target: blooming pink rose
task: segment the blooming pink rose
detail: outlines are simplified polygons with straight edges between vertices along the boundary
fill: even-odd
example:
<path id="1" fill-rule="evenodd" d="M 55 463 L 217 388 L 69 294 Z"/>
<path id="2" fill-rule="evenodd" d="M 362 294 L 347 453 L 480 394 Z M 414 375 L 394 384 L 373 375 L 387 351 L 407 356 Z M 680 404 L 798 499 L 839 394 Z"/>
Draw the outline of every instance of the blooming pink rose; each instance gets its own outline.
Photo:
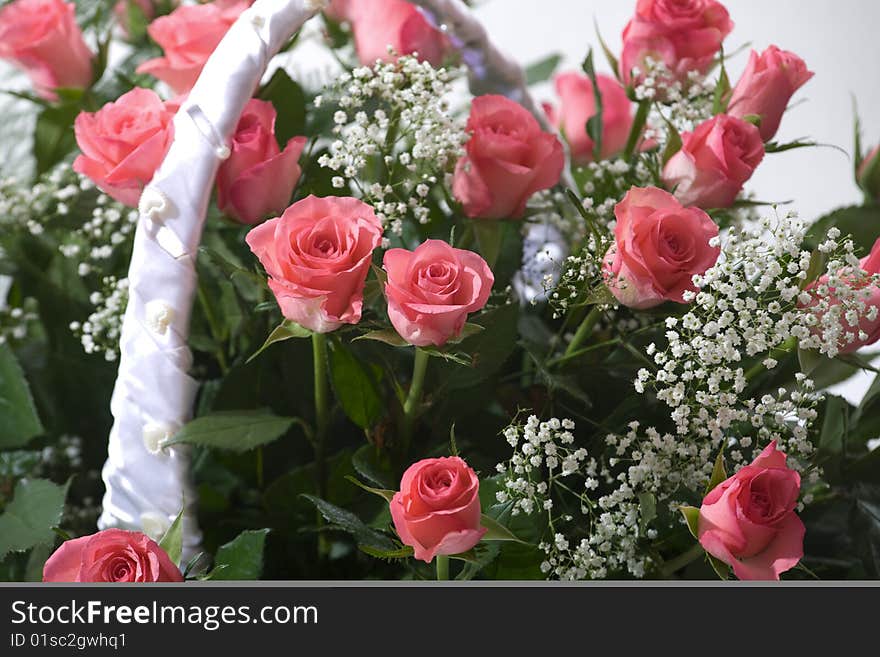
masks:
<path id="1" fill-rule="evenodd" d="M 454 195 L 461 202 L 467 217 L 497 219 L 518 218 L 523 214 L 527 201 L 535 192 L 550 188 L 558 182 L 564 165 L 563 148 L 557 137 L 542 130 L 537 120 L 518 103 L 499 95 L 478 96 L 473 100 L 466 130 L 472 135 L 465 146 L 466 152 L 456 165 L 453 186 Z"/>
<path id="2" fill-rule="evenodd" d="M 757 126 L 742 120 L 726 115 L 718 115 L 697 126 L 693 133 L 682 133 L 683 147 L 669 159 L 662 173 L 662 179 L 667 188 L 674 189 L 675 196 L 685 205 L 695 205 L 705 208 L 725 208 L 732 205 L 743 186 L 763 159 L 765 153 L 763 141 Z"/>
<path id="3" fill-rule="evenodd" d="M 409 343 L 418 346 L 442 346 L 450 339 L 460 335 L 468 315 L 484 307 L 489 297 L 494 280 L 493 274 L 484 259 L 472 251 L 457 249 L 440 240 L 427 240 L 412 252 L 402 249 L 390 249 L 385 253 L 383 265 L 388 275 L 385 290 L 388 306 L 388 315 L 397 332 Z"/>
<path id="4" fill-rule="evenodd" d="M 778 128 L 791 96 L 815 74 L 808 70 L 803 60 L 795 54 L 772 45 L 760 54 L 752 51 L 745 71 L 733 90 L 728 107 L 728 114 L 738 118 L 754 115 L 761 117 L 759 129 L 764 142 L 774 138 Z"/>
<path id="5" fill-rule="evenodd" d="M 246 105 L 232 139 L 230 158 L 223 162 L 217 174 L 218 206 L 221 211 L 246 224 L 256 224 L 267 215 L 281 213 L 289 203 L 292 192 L 302 172 L 298 160 L 307 141 L 305 137 L 296 137 L 288 141 L 283 151 L 278 146 L 274 129 L 276 111 L 270 102 L 253 99 Z"/>
<path id="6" fill-rule="evenodd" d="M 287 208 L 281 217 L 267 221 L 251 230 L 245 240 L 269 274 L 269 285 L 285 317 L 315 332 L 326 333 L 337 329 L 343 324 L 357 324 L 361 317 L 364 287 L 373 251 L 381 243 L 382 225 L 370 206 L 354 198 L 331 197 L 319 198 L 311 195 Z"/>
<path id="7" fill-rule="evenodd" d="M 414 548 L 414 558 L 430 563 L 437 555 L 460 554 L 473 548 L 488 530 L 481 526 L 481 507 L 479 497 L 479 480 L 475 472 L 460 457 L 444 457 L 422 460 L 410 466 L 403 475 L 399 491 L 395 493 L 390 503 L 390 509 L 395 528 L 402 542 Z"/>
<path id="8" fill-rule="evenodd" d="M 89 86 L 93 77 L 92 54 L 84 40 L 83 35 L 75 20 L 75 3 L 58 0 L 16 0 L 0 9 L 0 58 L 10 60 L 25 71 L 30 78 L 37 94 L 48 100 L 57 100 L 56 88 L 85 88 Z"/>
<path id="9" fill-rule="evenodd" d="M 604 260 L 603 272 L 609 289 L 622 305 L 638 309 L 650 308 L 666 301 L 684 303 L 683 294 L 687 290 L 696 291 L 692 277 L 703 273 L 715 264 L 720 253 L 720 247 L 710 245 L 710 240 L 719 234 L 718 226 L 700 208 L 686 208 L 672 195 L 655 187 L 641 188 L 633 187 L 615 207 L 615 244 L 611 246 Z"/>
<path id="10" fill-rule="evenodd" d="M 249 6 L 249 2 L 239 1 L 222 8 L 214 4 L 180 6 L 169 15 L 160 17 L 151 23 L 148 29 L 149 36 L 164 50 L 164 56 L 146 61 L 138 66 L 137 72 L 149 74 L 165 82 L 176 94 L 186 93 L 192 88 L 208 59 L 239 15 Z"/>
<path id="11" fill-rule="evenodd" d="M 733 567 L 735 575 L 741 580 L 778 580 L 780 574 L 794 567 L 803 556 L 804 525 L 794 512 L 800 489 L 800 475 L 786 466 L 786 455 L 778 450 L 773 440 L 754 461 L 720 484 L 707 494 L 699 511 L 698 532 L 699 542 L 709 554 Z"/>
<path id="12" fill-rule="evenodd" d="M 350 0 L 339 5 L 338 1 L 331 6 L 331 16 L 347 20 L 351 23 L 358 57 L 364 65 L 372 66 L 377 60 L 392 62 L 394 58 L 388 51 L 389 45 L 397 55 L 418 54 L 420 60 L 429 62 L 435 66 L 440 65 L 450 45 L 444 34 L 431 25 L 420 10 L 407 0 Z"/>
<path id="13" fill-rule="evenodd" d="M 683 79 L 689 71 L 706 72 L 718 52 L 725 37 L 732 31 L 734 24 L 724 6 L 715 0 L 638 0 L 635 14 L 622 32 L 623 48 L 620 62 L 621 76 L 627 84 L 632 83 L 631 72 L 635 67 L 645 72 L 645 61 L 647 57 L 663 62 L 674 75 Z"/>
<path id="14" fill-rule="evenodd" d="M 142 190 L 151 179 L 164 158 L 172 140 L 174 111 L 151 90 L 136 87 L 94 113 L 81 112 L 77 117 L 74 126 L 76 140 L 82 152 L 73 163 L 74 170 L 92 179 L 99 188 L 118 201 L 130 207 L 137 207 Z"/>
<path id="15" fill-rule="evenodd" d="M 551 123 L 562 129 L 569 144 L 573 161 L 580 164 L 591 162 L 594 157 L 594 144 L 586 131 L 586 123 L 596 114 L 595 97 L 590 77 L 572 71 L 555 76 L 555 87 L 562 104 L 559 113 L 551 105 L 544 105 Z M 597 79 L 603 104 L 602 158 L 609 158 L 624 149 L 633 123 L 632 107 L 624 89 L 614 78 L 598 74 Z"/>
<path id="16" fill-rule="evenodd" d="M 43 582 L 182 582 L 183 578 L 180 571 L 160 546 L 143 533 L 118 529 L 108 529 L 92 535 L 66 541 L 46 561 L 43 573 Z"/>
<path id="17" fill-rule="evenodd" d="M 871 198 L 880 204 L 880 146 L 878 146 L 865 157 L 858 168 L 857 175 L 857 181 L 859 185 L 866 193 Z"/>

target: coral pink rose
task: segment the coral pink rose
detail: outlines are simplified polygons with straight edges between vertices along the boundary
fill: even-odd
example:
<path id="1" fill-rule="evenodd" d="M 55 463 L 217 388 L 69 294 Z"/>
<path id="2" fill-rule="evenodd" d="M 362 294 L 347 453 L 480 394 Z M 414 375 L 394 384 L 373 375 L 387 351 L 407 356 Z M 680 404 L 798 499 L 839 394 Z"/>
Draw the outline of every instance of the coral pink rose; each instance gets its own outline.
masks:
<path id="1" fill-rule="evenodd" d="M 357 324 L 361 317 L 364 287 L 373 251 L 381 243 L 382 225 L 370 206 L 354 198 L 309 196 L 287 208 L 281 217 L 267 221 L 249 232 L 245 240 L 269 274 L 269 285 L 275 296 L 284 317 L 318 333 L 329 333 L 344 324 Z"/>
<path id="2" fill-rule="evenodd" d="M 92 535 L 66 541 L 52 554 L 45 564 L 43 574 L 43 582 L 182 582 L 183 578 L 180 571 L 160 546 L 143 533 L 116 529 L 108 529 Z"/>
<path id="3" fill-rule="evenodd" d="M 858 168 L 857 175 L 857 181 L 861 189 L 873 200 L 880 203 L 880 146 L 878 146 L 865 157 Z"/>
<path id="4" fill-rule="evenodd" d="M 466 552 L 478 543 L 487 530 L 481 526 L 481 507 L 479 497 L 479 480 L 475 472 L 460 457 L 446 457 L 422 460 L 410 466 L 403 475 L 399 492 L 395 493 L 390 503 L 390 509 L 395 528 L 403 543 L 414 548 L 414 558 L 430 563 L 436 555 L 450 555 Z"/>
<path id="5" fill-rule="evenodd" d="M 594 144 L 586 131 L 586 124 L 596 113 L 594 90 L 590 78 L 583 73 L 569 72 L 556 76 L 555 81 L 556 92 L 561 100 L 561 108 L 558 113 L 551 105 L 544 105 L 551 123 L 562 129 L 569 144 L 573 161 L 580 164 L 591 162 L 594 158 Z M 613 78 L 598 74 L 597 79 L 603 104 L 602 158 L 609 158 L 624 149 L 633 123 L 632 106 L 624 88 Z"/>
<path id="6" fill-rule="evenodd" d="M 222 8 L 214 4 L 180 6 L 169 15 L 158 18 L 148 26 L 148 34 L 164 50 L 164 56 L 143 62 L 137 69 L 138 73 L 150 74 L 166 83 L 177 94 L 189 93 L 208 59 L 239 15 L 249 6 L 249 2 L 239 1 Z"/>
<path id="7" fill-rule="evenodd" d="M 615 208 L 616 219 L 615 240 L 605 257 L 603 271 L 609 289 L 622 305 L 638 309 L 650 308 L 666 301 L 684 302 L 683 295 L 685 291 L 697 291 L 691 277 L 702 274 L 716 263 L 720 251 L 719 247 L 710 245 L 710 240 L 719 234 L 718 227 L 705 212 L 697 208 L 685 208 L 669 193 L 654 187 L 642 188 L 633 187 Z"/>
<path id="8" fill-rule="evenodd" d="M 623 47 L 620 63 L 620 74 L 627 84 L 632 83 L 631 73 L 634 68 L 639 68 L 643 74 L 646 69 L 645 60 L 649 57 L 661 62 L 678 78 L 684 79 L 689 71 L 706 72 L 718 52 L 724 39 L 732 30 L 734 26 L 725 7 L 715 0 L 638 0 L 635 14 L 622 33 Z"/>
<path id="9" fill-rule="evenodd" d="M 390 249 L 385 253 L 383 265 L 388 275 L 385 290 L 388 306 L 388 315 L 397 332 L 410 344 L 418 346 L 442 346 L 450 339 L 460 335 L 468 315 L 485 307 L 495 278 L 486 262 L 477 253 L 454 248 L 440 240 L 428 240 L 412 252 L 402 249 Z"/>
<path id="10" fill-rule="evenodd" d="M 726 115 L 718 115 L 698 125 L 692 133 L 682 133 L 682 149 L 671 157 L 662 171 L 663 182 L 683 204 L 699 206 L 705 208 L 725 208 L 732 205 L 743 186 L 763 159 L 765 153 L 763 141 L 757 126 L 742 120 Z"/>
<path id="11" fill-rule="evenodd" d="M 343 3 L 331 5 L 331 15 L 351 22 L 358 59 L 365 65 L 372 66 L 377 60 L 393 62 L 394 58 L 389 52 L 389 45 L 397 56 L 418 53 L 420 60 L 427 61 L 436 66 L 441 64 L 449 46 L 448 41 L 444 34 L 430 24 L 423 13 L 415 6 L 406 0 L 349 0 Z"/>
<path id="12" fill-rule="evenodd" d="M 800 475 L 786 466 L 786 455 L 778 450 L 774 441 L 751 463 L 717 486 L 705 496 L 699 512 L 698 531 L 699 542 L 708 553 L 732 567 L 739 580 L 778 580 L 780 574 L 794 567 L 803 556 L 804 525 L 794 512 L 800 489 Z"/>
<path id="13" fill-rule="evenodd" d="M 84 40 L 83 35 L 75 20 L 75 3 L 58 0 L 16 0 L 0 9 L 0 58 L 10 60 L 25 71 L 30 78 L 37 94 L 49 100 L 57 100 L 56 88 L 85 88 L 89 86 L 93 78 L 92 54 Z"/>
<path id="14" fill-rule="evenodd" d="M 92 179 L 100 189 L 118 201 L 130 207 L 137 207 L 142 190 L 151 179 L 164 158 L 173 137 L 173 108 L 161 100 L 154 91 L 136 87 L 94 113 L 81 112 L 74 123 L 75 138 L 82 152 L 73 163 L 74 170 Z"/>
<path id="15" fill-rule="evenodd" d="M 523 214 L 528 200 L 535 192 L 549 188 L 558 183 L 564 164 L 563 148 L 557 137 L 542 130 L 537 120 L 518 103 L 499 95 L 478 96 L 473 100 L 466 130 L 472 135 L 465 146 L 466 154 L 457 162 L 453 184 L 454 195 L 461 202 L 467 217 L 495 219 L 519 218 Z"/>
<path id="16" fill-rule="evenodd" d="M 779 127 L 782 117 L 793 94 L 815 74 L 808 70 L 803 60 L 795 54 L 771 45 L 761 55 L 752 50 L 746 69 L 732 92 L 727 112 L 731 116 L 742 118 L 751 115 L 760 116 L 759 130 L 764 141 L 768 141 L 774 137 Z"/>
<path id="17" fill-rule="evenodd" d="M 281 213 L 289 203 L 292 192 L 302 173 L 298 161 L 307 140 L 304 136 L 290 139 L 282 152 L 278 145 L 274 130 L 276 111 L 271 103 L 252 98 L 247 104 L 238 123 L 231 145 L 231 157 L 220 166 L 217 176 L 218 206 L 221 211 L 246 224 L 256 224 L 267 215 Z"/>

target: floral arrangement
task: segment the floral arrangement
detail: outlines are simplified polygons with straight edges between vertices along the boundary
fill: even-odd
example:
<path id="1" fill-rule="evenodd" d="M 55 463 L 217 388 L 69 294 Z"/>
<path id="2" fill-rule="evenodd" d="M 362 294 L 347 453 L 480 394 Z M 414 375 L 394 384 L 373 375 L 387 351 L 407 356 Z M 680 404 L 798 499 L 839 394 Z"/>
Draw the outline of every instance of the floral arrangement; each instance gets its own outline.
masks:
<path id="1" fill-rule="evenodd" d="M 865 202 L 816 219 L 751 197 L 746 184 L 766 156 L 816 144 L 775 140 L 790 100 L 814 75 L 801 58 L 774 45 L 751 53 L 738 81 L 728 76 L 731 16 L 718 0 L 638 0 L 617 56 L 596 36 L 609 68 L 603 75 L 589 46 L 581 70 L 556 73 L 557 56 L 528 68 L 530 85 L 553 78 L 557 97 L 537 114 L 503 95 L 464 96 L 465 67 L 455 42 L 416 6 L 403 0 L 336 0 L 288 46 L 293 57 L 302 39 L 320 40 L 339 63 L 327 84 L 308 83 L 278 66 L 248 101 L 219 170 L 197 264 L 198 292 L 191 318 L 192 375 L 200 384 L 193 420 L 174 432 L 144 432 L 152 455 L 185 448 L 192 454 L 204 550 L 184 559 L 180 522 L 95 532 L 119 343 L 139 199 L 174 141 L 174 117 L 214 49 L 251 2 L 13 0 L 0 6 L 0 56 L 28 74 L 30 89 L 10 93 L 37 112 L 31 152 L 34 174 L 0 179 L 0 264 L 5 282 L 0 323 L 0 579 L 61 581 L 181 581 L 185 579 L 404 579 L 875 578 L 879 573 L 880 378 L 857 406 L 824 390 L 871 366 L 880 325 L 880 153 L 855 147 L 855 176 Z"/>

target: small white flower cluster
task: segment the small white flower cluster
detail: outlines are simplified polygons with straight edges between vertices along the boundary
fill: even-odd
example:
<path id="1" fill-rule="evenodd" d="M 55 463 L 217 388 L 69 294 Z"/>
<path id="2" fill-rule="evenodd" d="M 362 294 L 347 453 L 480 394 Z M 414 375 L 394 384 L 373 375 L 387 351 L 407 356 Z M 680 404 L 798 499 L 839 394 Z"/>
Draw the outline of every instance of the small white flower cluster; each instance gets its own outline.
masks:
<path id="1" fill-rule="evenodd" d="M 651 172 L 640 157 L 633 166 L 624 159 L 603 160 L 585 165 L 589 176 L 583 187 L 584 196 L 582 203 L 587 213 L 593 215 L 599 224 L 613 230 L 616 223 L 613 209 L 633 186 L 644 187 L 653 184 L 653 178 Z"/>
<path id="2" fill-rule="evenodd" d="M 463 154 L 463 146 L 468 137 L 462 125 L 453 117 L 448 101 L 453 75 L 445 69 L 435 69 L 427 62 L 420 62 L 415 56 L 402 56 L 395 62 L 378 62 L 372 67 L 363 66 L 342 74 L 325 94 L 314 99 L 316 107 L 331 101 L 339 108 L 334 115 L 336 139 L 330 144 L 330 152 L 319 157 L 319 164 L 338 173 L 332 181 L 334 187 L 341 189 L 354 187 L 366 202 L 371 204 L 387 229 L 398 236 L 402 233 L 404 220 L 411 218 L 420 223 L 427 223 L 430 217 L 426 200 L 435 184 L 445 182 L 458 158 Z"/>
<path id="3" fill-rule="evenodd" d="M 71 199 L 79 195 L 81 191 L 71 179 L 72 173 L 69 165 L 58 167 L 32 185 L 13 176 L 0 180 L 0 224 L 4 231 L 24 230 L 34 236 L 42 236 L 48 222 L 55 218 L 67 215 L 70 211 Z"/>
<path id="4" fill-rule="evenodd" d="M 0 345 L 7 344 L 14 344 L 25 340 L 31 333 L 39 319 L 37 311 L 37 303 L 35 299 L 29 297 L 24 299 L 20 306 L 0 306 Z"/>
<path id="5" fill-rule="evenodd" d="M 657 101 L 652 104 L 647 122 L 646 139 L 653 139 L 665 144 L 669 137 L 669 126 L 674 127 L 679 133 L 692 130 L 698 124 L 714 116 L 714 99 L 715 83 L 698 71 L 688 71 L 685 81 L 678 79 L 666 66 L 663 62 L 647 57 L 645 63 L 646 73 L 634 90 L 637 101 Z"/>
<path id="6" fill-rule="evenodd" d="M 73 322 L 70 326 L 71 331 L 79 337 L 86 353 L 103 353 L 105 360 L 112 362 L 118 358 L 118 346 L 123 316 L 128 300 L 128 278 L 118 279 L 112 276 L 108 276 L 103 279 L 104 290 L 92 292 L 89 300 L 96 310 L 83 322 Z"/>

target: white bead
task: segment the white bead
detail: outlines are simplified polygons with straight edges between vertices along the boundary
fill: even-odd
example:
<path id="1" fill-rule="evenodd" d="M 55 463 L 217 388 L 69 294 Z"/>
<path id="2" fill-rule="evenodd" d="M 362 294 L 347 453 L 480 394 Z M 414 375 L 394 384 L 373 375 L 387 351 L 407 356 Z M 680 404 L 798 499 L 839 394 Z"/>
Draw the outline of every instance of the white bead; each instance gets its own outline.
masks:
<path id="1" fill-rule="evenodd" d="M 305 10 L 315 11 L 319 11 L 324 9 L 330 4 L 330 0 L 305 0 L 304 4 Z"/>
<path id="2" fill-rule="evenodd" d="M 261 15 L 257 14 L 251 14 L 250 20 L 253 26 L 257 29 L 262 29 L 265 24 L 265 17 Z"/>
<path id="3" fill-rule="evenodd" d="M 161 454 L 165 443 L 168 440 L 176 433 L 175 427 L 166 423 L 149 423 L 144 428 L 142 434 L 143 442 L 145 447 L 150 454 L 155 455 Z"/>
<path id="4" fill-rule="evenodd" d="M 215 148 L 215 153 L 218 158 L 222 160 L 227 160 L 231 155 L 231 151 L 228 145 L 223 145 Z"/>
<path id="5" fill-rule="evenodd" d="M 174 321 L 175 315 L 174 309 L 164 301 L 160 300 L 152 300 L 145 305 L 145 322 L 150 330 L 159 335 L 164 335 L 169 325 Z"/>
<path id="6" fill-rule="evenodd" d="M 171 205 L 166 195 L 154 187 L 147 187 L 144 190 L 139 201 L 138 210 L 141 215 L 157 223 L 162 223 L 170 211 Z"/>
<path id="7" fill-rule="evenodd" d="M 144 534 L 155 541 L 159 541 L 169 529 L 171 523 L 167 517 L 159 512 L 151 511 L 147 511 L 140 514 L 140 523 Z"/>

